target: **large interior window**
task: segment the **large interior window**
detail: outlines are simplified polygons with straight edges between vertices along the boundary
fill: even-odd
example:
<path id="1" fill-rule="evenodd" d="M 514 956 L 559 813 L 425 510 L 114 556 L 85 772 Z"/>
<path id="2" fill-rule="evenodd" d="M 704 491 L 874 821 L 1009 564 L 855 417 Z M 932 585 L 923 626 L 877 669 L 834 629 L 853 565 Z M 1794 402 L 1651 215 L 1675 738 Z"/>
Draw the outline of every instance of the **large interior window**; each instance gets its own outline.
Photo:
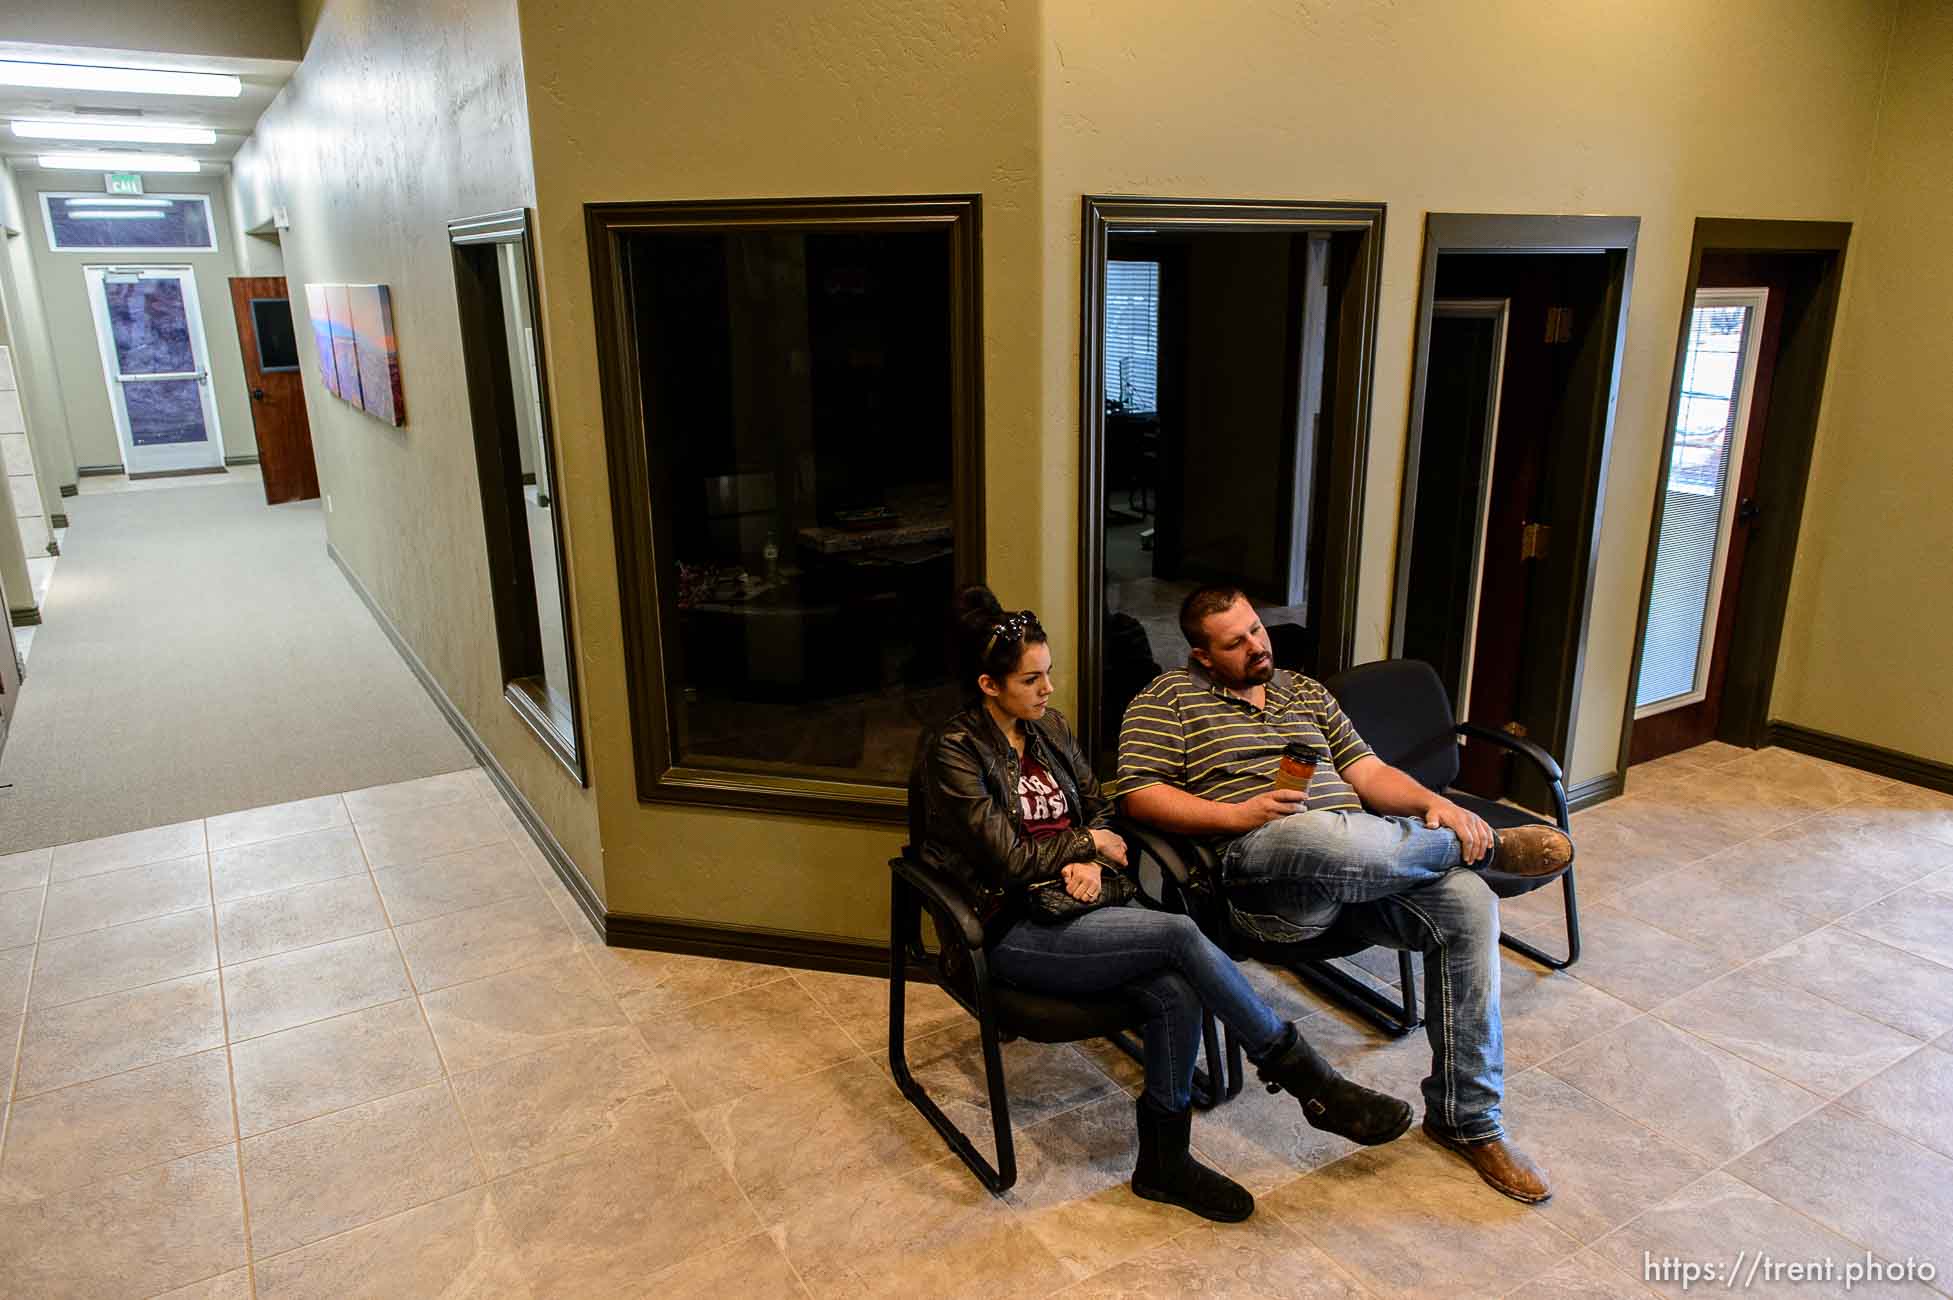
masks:
<path id="1" fill-rule="evenodd" d="M 617 324 L 629 337 L 629 360 L 607 356 L 612 394 L 629 405 L 612 413 L 613 466 L 627 477 L 616 497 L 632 503 L 619 536 L 635 553 L 625 621 L 646 671 L 634 682 L 642 795 L 763 805 L 851 803 L 881 816 L 899 807 L 918 736 L 959 704 L 945 656 L 943 617 L 958 580 L 974 577 L 981 558 L 976 489 L 974 203 L 899 201 L 657 208 L 643 225 L 617 215 L 605 251 L 616 256 Z"/>
<path id="2" fill-rule="evenodd" d="M 56 251 L 102 252 L 155 250 L 214 251 L 218 250 L 208 195 L 109 196 L 98 193 L 43 193 L 42 197 L 45 226 L 50 248 Z"/>

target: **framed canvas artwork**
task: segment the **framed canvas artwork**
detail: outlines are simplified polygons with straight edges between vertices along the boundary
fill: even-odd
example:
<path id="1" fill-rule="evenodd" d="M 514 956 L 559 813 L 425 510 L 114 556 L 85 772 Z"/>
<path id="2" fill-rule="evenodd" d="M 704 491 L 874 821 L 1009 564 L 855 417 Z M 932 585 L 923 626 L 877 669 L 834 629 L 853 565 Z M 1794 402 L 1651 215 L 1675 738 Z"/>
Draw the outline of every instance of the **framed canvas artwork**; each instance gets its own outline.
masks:
<path id="1" fill-rule="evenodd" d="M 305 290 L 309 316 L 316 346 L 321 380 L 327 391 L 335 396 L 341 395 L 337 379 L 330 318 L 327 303 L 327 286 L 320 284 L 306 284 Z"/>
<path id="2" fill-rule="evenodd" d="M 359 403 L 367 413 L 398 428 L 405 424 L 404 399 L 399 365 L 389 287 L 381 284 L 347 285 L 359 380 Z"/>
<path id="3" fill-rule="evenodd" d="M 362 406 L 362 391 L 351 316 L 348 286 L 341 284 L 325 285 L 335 374 L 338 380 L 336 395 L 356 407 Z"/>

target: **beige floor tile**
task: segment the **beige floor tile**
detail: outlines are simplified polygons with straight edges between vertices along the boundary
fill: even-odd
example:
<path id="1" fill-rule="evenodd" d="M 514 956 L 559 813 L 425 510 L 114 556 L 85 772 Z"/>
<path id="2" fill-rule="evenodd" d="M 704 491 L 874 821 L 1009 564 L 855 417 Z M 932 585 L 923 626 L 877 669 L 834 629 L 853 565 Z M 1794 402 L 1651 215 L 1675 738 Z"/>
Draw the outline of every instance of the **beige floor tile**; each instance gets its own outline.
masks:
<path id="1" fill-rule="evenodd" d="M 1547 1061 L 1540 1068 L 1712 1162 L 1721 1162 L 1764 1141 L 1822 1104 L 1822 1099 L 1714 1045 L 1652 1017 L 1642 1017 Z"/>
<path id="2" fill-rule="evenodd" d="M 1702 828 L 1730 835 L 1731 843 L 1765 834 L 1837 805 L 1828 790 L 1774 782 L 1730 770 L 1735 764 L 1723 764 L 1709 774 L 1675 774 L 1632 796 L 1638 800 L 1683 816 Z"/>
<path id="3" fill-rule="evenodd" d="M 1724 878 L 1718 870 L 1718 859 L 1714 857 L 1617 895 L 1612 905 L 1642 920 L 1710 950 L 1744 960 L 1754 959 L 1822 926 L 1824 919 L 1792 908 L 1775 897 Z"/>
<path id="4" fill-rule="evenodd" d="M 889 1032 L 888 981 L 884 978 L 798 970 L 793 977 L 866 1051 L 885 1049 Z M 905 980 L 905 1038 L 920 1037 L 968 1018 L 968 1014 L 935 984 Z"/>
<path id="5" fill-rule="evenodd" d="M 337 794 L 261 807 L 207 818 L 205 823 L 209 849 L 214 852 L 249 843 L 313 832 L 349 824 L 350 820 L 343 801 Z"/>
<path id="6" fill-rule="evenodd" d="M 1740 959 L 1687 941 L 1626 912 L 1605 905 L 1582 909 L 1580 916 L 1583 941 L 1582 957 L 1566 972 L 1579 980 L 1643 1010 L 1696 988 L 1737 965 Z M 1538 944 L 1542 936 L 1528 929 L 1526 935 Z M 1556 931 L 1545 942 L 1560 938 Z"/>
<path id="7" fill-rule="evenodd" d="M 253 1252 L 262 1259 L 449 1195 L 479 1183 L 483 1177 L 445 1081 L 334 1113 L 242 1141 L 243 1178 L 251 1214 Z"/>
<path id="8" fill-rule="evenodd" d="M 1529 965 L 1518 971 L 1509 966 L 1501 974 L 1501 1006 L 1507 1072 L 1520 1071 L 1638 1016 L 1637 1008 L 1563 972 L 1545 972 Z"/>
<path id="9" fill-rule="evenodd" d="M 486 798 L 476 774 L 480 769 L 466 769 L 445 774 L 367 788 L 346 793 L 343 797 L 346 808 L 355 821 L 364 823 L 382 818 L 473 798 Z"/>
<path id="10" fill-rule="evenodd" d="M 40 886 L 0 893 L 0 944 L 9 948 L 32 944 L 38 936 L 46 890 Z"/>
<path id="11" fill-rule="evenodd" d="M 252 1300 L 251 1278 L 250 1269 L 237 1269 L 158 1295 L 154 1300 Z"/>
<path id="12" fill-rule="evenodd" d="M 350 827 L 338 827 L 219 851 L 210 857 L 215 898 L 219 903 L 345 876 L 366 873 L 366 864 L 355 833 Z"/>
<path id="13" fill-rule="evenodd" d="M 1953 845 L 1953 795 L 1899 782 L 1893 782 L 1840 809 L 1843 814 L 1862 814 L 1882 827 L 1926 836 Z"/>
<path id="14" fill-rule="evenodd" d="M 1814 932 L 1763 957 L 1750 968 L 1758 973 L 1791 984 L 1919 1038 L 1929 1039 L 1953 1027 L 1953 969 L 1833 925 Z"/>
<path id="15" fill-rule="evenodd" d="M 781 967 L 743 963 L 689 955 L 606 947 L 591 950 L 587 956 L 633 1020 L 639 1020 L 791 977 L 794 972 Z"/>
<path id="16" fill-rule="evenodd" d="M 42 942 L 35 968 L 31 1004 L 41 1007 L 70 1002 L 215 969 L 217 964 L 216 941 L 209 911 L 199 908 Z"/>
<path id="17" fill-rule="evenodd" d="M 203 822 L 199 820 L 131 832 L 57 847 L 52 850 L 51 879 L 58 882 L 120 869 L 174 860 L 204 853 L 207 847 Z"/>
<path id="18" fill-rule="evenodd" d="M 500 1179 L 492 1187 L 498 1215 L 511 1233 L 530 1281 L 550 1294 L 601 1296 L 635 1293 L 658 1271 L 751 1235 L 760 1227 L 746 1201 L 677 1100 L 666 1094 L 647 1094 L 625 1101 L 616 1112 L 617 1139 Z"/>
<path id="19" fill-rule="evenodd" d="M 1132 1259 L 1063 1291 L 1066 1300 L 1106 1300 L 1129 1297 L 1139 1300 L 1173 1300 L 1196 1295 L 1237 1297 L 1243 1300 L 1357 1300 L 1368 1295 L 1345 1270 L 1297 1232 L 1270 1214 L 1262 1213 L 1240 1225 L 1198 1225 Z"/>
<path id="20" fill-rule="evenodd" d="M 208 861 L 200 856 L 120 870 L 49 886 L 41 938 L 50 939 L 192 909 L 208 909 L 211 903 Z"/>
<path id="21" fill-rule="evenodd" d="M 1588 1244 L 1696 1180 L 1711 1164 L 1543 1071 L 1529 1070 L 1512 1076 L 1507 1083 L 1504 1117 L 1509 1137 L 1547 1170 L 1555 1191 L 1551 1200 L 1539 1207 L 1545 1218 L 1570 1235 Z"/>
<path id="22" fill-rule="evenodd" d="M 1003 1065 L 1013 1127 L 1022 1129 L 1083 1104 L 1121 1091 L 1119 1085 L 1071 1045 L 1034 1043 L 1020 1040 L 1002 1044 Z M 995 1151 L 979 1034 L 974 1021 L 967 1021 L 906 1044 L 905 1055 L 915 1079 L 986 1156 L 994 1159 Z M 887 1052 L 870 1053 L 879 1068 L 888 1071 Z"/>
<path id="23" fill-rule="evenodd" d="M 374 869 L 415 864 L 440 855 L 507 840 L 508 833 L 487 802 L 471 796 L 459 802 L 446 803 L 355 823 L 369 863 Z"/>
<path id="24" fill-rule="evenodd" d="M 1657 1293 L 1670 1296 L 1705 1295 L 1718 1288 L 1737 1292 L 1743 1279 L 1729 1285 L 1725 1279 L 1742 1251 L 1746 1264 L 1760 1256 L 1782 1261 L 1863 1260 L 1863 1248 L 1835 1234 L 1800 1213 L 1726 1173 L 1717 1171 L 1684 1189 L 1597 1243 L 1594 1252 L 1633 1277 L 1648 1278 L 1648 1286 Z M 1905 1294 L 1888 1288 L 1858 1287 L 1847 1293 L 1841 1284 L 1827 1286 L 1814 1283 L 1794 1287 L 1743 1289 L 1741 1294 L 1852 1297 Z M 1714 1265 L 1722 1272 L 1713 1284 L 1698 1279 L 1686 1288 L 1673 1270 L 1661 1273 L 1664 1259 Z"/>
<path id="25" fill-rule="evenodd" d="M 1655 1015 L 1822 1096 L 1832 1099 L 1908 1056 L 1918 1044 L 1917 1039 L 1745 967 L 1655 1010 Z"/>
<path id="26" fill-rule="evenodd" d="M 1946 1119 L 1953 1111 L 1953 1053 L 1928 1046 L 1846 1094 L 1840 1101 L 1846 1108 L 1908 1136 L 1946 1156 L 1953 1157 L 1953 1132 Z"/>
<path id="27" fill-rule="evenodd" d="M 511 970 L 527 964 L 574 955 L 575 940 L 559 913 L 540 896 L 507 900 L 399 927 L 396 932 L 417 988 L 425 992 Z"/>
<path id="28" fill-rule="evenodd" d="M 0 1017 L 18 1016 L 25 1006 L 36 958 L 36 947 L 29 945 L 0 952 Z"/>
<path id="29" fill-rule="evenodd" d="M 808 1294 L 770 1234 L 758 1233 L 726 1246 L 706 1251 L 649 1279 L 649 1295 L 674 1297 L 736 1295 L 745 1300 L 801 1300 Z"/>
<path id="30" fill-rule="evenodd" d="M 1584 901 L 1605 902 L 1621 890 L 1641 884 L 1734 845 L 1749 837 L 1718 828 L 1697 825 L 1647 801 L 1632 797 L 1611 802 L 1575 815 L 1573 820 L 1578 888 Z"/>
<path id="31" fill-rule="evenodd" d="M 616 1137 L 618 1109 L 630 1099 L 647 1094 L 670 1093 L 670 1084 L 633 1027 L 624 1026 L 592 1031 L 549 1048 L 454 1075 L 454 1094 L 490 1178 L 561 1157 Z"/>
<path id="32" fill-rule="evenodd" d="M 1834 810 L 1740 846 L 1716 859 L 1734 881 L 1777 891 L 1788 905 L 1830 918 L 1862 906 L 1953 864 L 1953 844 L 1890 828 L 1872 814 Z"/>
<path id="33" fill-rule="evenodd" d="M 215 909 L 223 960 L 226 966 L 387 928 L 387 919 L 368 875 L 353 875 L 221 903 Z"/>
<path id="34" fill-rule="evenodd" d="M 830 1196 L 852 1196 L 864 1184 L 913 1170 L 942 1157 L 943 1140 L 871 1061 L 859 1059 L 697 1112 L 695 1121 L 751 1202 L 762 1223 L 772 1225 Z"/>
<path id="35" fill-rule="evenodd" d="M 394 925 L 401 926 L 495 902 L 539 895 L 541 888 L 529 867 L 521 858 L 512 843 L 497 843 L 433 858 L 419 864 L 380 870 L 374 876 Z"/>
<path id="36" fill-rule="evenodd" d="M 579 955 L 571 954 L 493 976 L 444 988 L 423 996 L 422 1003 L 449 1072 L 456 1073 L 477 1069 L 493 1062 L 584 1039 L 594 1033 L 627 1023 L 613 1000 Z"/>
<path id="37" fill-rule="evenodd" d="M 959 1161 L 949 1158 L 912 1173 L 865 1188 L 850 1204 L 818 1206 L 787 1222 L 784 1235 L 785 1253 L 814 1297 L 854 1298 L 913 1296 L 1027 1297 L 1045 1295 L 1071 1280 L 1071 1275 L 1007 1206 L 992 1197 Z"/>
<path id="38" fill-rule="evenodd" d="M 1919 885 L 1910 887 L 1839 922 L 1847 929 L 1953 968 L 1953 892 L 1941 892 Z"/>
<path id="39" fill-rule="evenodd" d="M 1297 1101 L 1287 1093 L 1268 1094 L 1248 1066 L 1248 1080 L 1238 1096 L 1211 1110 L 1195 1111 L 1192 1138 L 1195 1149 L 1216 1167 L 1258 1196 L 1286 1183 L 1299 1174 L 1337 1160 L 1357 1149 L 1354 1144 L 1308 1125 Z M 1397 1093 L 1418 1109 L 1422 1108 L 1415 1085 Z"/>
<path id="40" fill-rule="evenodd" d="M 1929 1259 L 1944 1265 L 1948 1223 L 1953 1221 L 1953 1159 L 1833 1104 L 1728 1166 L 1730 1173 L 1888 1260 Z"/>
<path id="41" fill-rule="evenodd" d="M 1752 778 L 1785 791 L 1786 796 L 1813 807 L 1828 808 L 1869 796 L 1891 783 L 1885 778 L 1786 749 L 1772 747 L 1750 752 L 1718 766 L 1715 770 L 1723 777 Z"/>
<path id="42" fill-rule="evenodd" d="M 0 1208 L 0 1272 L 0 1294 L 21 1297 L 150 1295 L 245 1265 L 245 1234 L 235 1149 L 227 1146 L 17 1206 Z"/>
<path id="43" fill-rule="evenodd" d="M 19 1201 L 45 1196 L 231 1143 L 234 1139 L 229 1072 L 224 1050 L 217 1049 L 30 1098 L 14 1105 L 0 1162 L 0 1200 Z"/>
<path id="44" fill-rule="evenodd" d="M 701 1109 L 838 1063 L 862 1052 L 797 983 L 788 979 L 638 1022 L 640 1029 L 654 1055 L 688 1105 Z"/>
<path id="45" fill-rule="evenodd" d="M 0 856 L 0 893 L 45 885 L 49 878 L 52 849 L 39 849 Z"/>
<path id="46" fill-rule="evenodd" d="M 410 996 L 412 989 L 391 932 L 381 931 L 242 963 L 224 970 L 224 987 L 229 1033 L 233 1042 Z"/>
<path id="47" fill-rule="evenodd" d="M 473 1188 L 259 1262 L 256 1266 L 258 1300 L 392 1300 L 396 1297 L 473 1297 L 521 1300 L 534 1294 L 521 1272 L 512 1241 L 496 1214 L 491 1196 L 486 1188 Z"/>
<path id="48" fill-rule="evenodd" d="M 172 1059 L 223 1045 L 223 1014 L 217 976 L 214 971 L 48 1008 L 32 1008 L 27 1017 L 16 1087 L 16 1099 Z"/>
<path id="49" fill-rule="evenodd" d="M 1442 1294 L 1448 1297 L 1497 1296 L 1542 1275 L 1573 1254 L 1578 1244 L 1532 1207 L 1520 1205 L 1483 1184 L 1464 1160 L 1415 1133 L 1386 1146 L 1369 1148 L 1288 1183 L 1265 1198 L 1261 1207 L 1295 1228 L 1370 1289 L 1380 1294 Z"/>
<path id="50" fill-rule="evenodd" d="M 443 1077 L 440 1058 L 415 999 L 406 998 L 236 1043 L 231 1050 L 239 1132 L 246 1137 L 432 1083 Z"/>
<path id="51" fill-rule="evenodd" d="M 1585 1250 L 1567 1260 L 1542 1277 L 1513 1293 L 1514 1300 L 1644 1300 L 1654 1294 L 1638 1280 L 1590 1250 Z"/>
<path id="52" fill-rule="evenodd" d="M 17 1048 L 21 1041 L 21 1033 L 24 1017 L 19 1015 L 9 1016 L 0 1013 L 0 1096 L 8 1095 L 12 1091 L 18 1055 Z M 4 1133 L 5 1109 L 0 1107 L 0 1133 Z"/>

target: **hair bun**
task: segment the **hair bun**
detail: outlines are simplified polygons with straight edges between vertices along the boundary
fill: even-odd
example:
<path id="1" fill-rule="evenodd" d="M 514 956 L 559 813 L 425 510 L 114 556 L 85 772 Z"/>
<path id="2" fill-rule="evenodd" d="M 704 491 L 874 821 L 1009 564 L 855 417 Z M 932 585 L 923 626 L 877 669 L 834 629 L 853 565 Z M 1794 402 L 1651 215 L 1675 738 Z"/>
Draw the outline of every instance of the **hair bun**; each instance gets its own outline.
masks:
<path id="1" fill-rule="evenodd" d="M 959 591 L 952 605 L 953 615 L 958 622 L 967 626 L 980 622 L 986 624 L 996 621 L 1003 615 L 1002 606 L 993 592 L 986 585 L 974 584 Z"/>

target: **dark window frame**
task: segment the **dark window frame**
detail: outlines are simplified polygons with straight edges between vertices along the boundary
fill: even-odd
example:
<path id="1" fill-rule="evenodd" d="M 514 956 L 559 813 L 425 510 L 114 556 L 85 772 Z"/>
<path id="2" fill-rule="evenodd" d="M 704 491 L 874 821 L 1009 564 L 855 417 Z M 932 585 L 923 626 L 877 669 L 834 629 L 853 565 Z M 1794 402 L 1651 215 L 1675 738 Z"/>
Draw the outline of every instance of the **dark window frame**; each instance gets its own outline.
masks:
<path id="1" fill-rule="evenodd" d="M 523 249 L 541 395 L 538 456 L 552 469 L 551 487 L 561 488 L 560 466 L 555 455 L 532 221 L 527 209 L 515 209 L 448 222 L 465 370 L 482 503 L 500 667 L 505 700 L 582 787 L 588 787 L 588 765 L 560 495 L 550 512 L 557 571 L 557 599 L 561 607 L 570 728 L 564 736 L 546 702 L 530 683 L 543 674 L 540 619 L 524 506 L 522 469 L 509 433 L 515 426 L 512 359 L 506 341 L 497 245 L 514 243 Z M 519 530 L 524 545 L 514 544 Z"/>
<path id="2" fill-rule="evenodd" d="M 667 686 L 663 637 L 672 595 L 661 586 L 634 307 L 627 288 L 632 237 L 643 234 L 680 233 L 923 231 L 946 233 L 949 243 L 952 514 L 957 584 L 982 581 L 985 561 L 983 443 L 980 199 L 972 195 L 592 203 L 585 206 L 600 383 L 616 545 L 624 656 L 638 799 L 643 803 L 702 805 L 890 823 L 906 820 L 906 786 L 786 774 L 755 773 L 680 764 L 672 746 L 676 726 Z"/>

